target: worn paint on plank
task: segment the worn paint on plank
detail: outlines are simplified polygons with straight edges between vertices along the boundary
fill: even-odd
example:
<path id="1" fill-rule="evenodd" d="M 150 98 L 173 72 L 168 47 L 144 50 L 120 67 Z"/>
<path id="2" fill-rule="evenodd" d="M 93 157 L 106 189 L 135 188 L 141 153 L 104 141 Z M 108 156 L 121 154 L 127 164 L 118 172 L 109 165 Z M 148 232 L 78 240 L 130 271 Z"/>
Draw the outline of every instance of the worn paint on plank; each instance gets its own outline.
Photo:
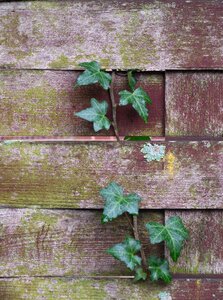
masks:
<path id="1" fill-rule="evenodd" d="M 166 75 L 166 136 L 196 136 L 223 137 L 223 72 L 192 71 L 194 72 L 167 72 Z"/>
<path id="2" fill-rule="evenodd" d="M 104 68 L 111 69 L 131 69 L 158 70 L 192 68 L 222 68 L 222 60 L 223 56 L 222 43 L 223 36 L 221 29 L 223 25 L 222 13 L 223 3 L 219 0 L 206 1 L 196 0 L 187 1 L 179 0 L 162 0 L 149 2 L 145 0 L 115 1 L 82 1 L 54 1 L 50 2 L 46 1 L 23 1 L 8 3 L 1 3 L 0 11 L 1 41 L 0 49 L 1 53 L 0 63 L 1 67 L 26 68 L 40 68 L 77 69 L 80 62 L 94 60 L 99 60 Z"/>
<path id="3" fill-rule="evenodd" d="M 163 161 L 153 161 L 149 163 L 145 160 L 141 151 L 143 143 L 126 142 L 121 145 L 113 142 L 104 143 L 96 142 L 92 143 L 51 144 L 20 143 L 0 146 L 0 167 L 2 171 L 0 185 L 1 196 L 0 201 L 1 206 L 18 207 L 34 206 L 48 208 L 103 208 L 103 202 L 98 192 L 111 181 L 115 181 L 123 186 L 127 192 L 137 192 L 142 198 L 141 208 L 184 208 L 188 209 L 211 208 L 223 208 L 223 176 L 222 171 L 223 161 L 222 142 L 174 142 L 160 143 L 166 146 L 166 154 L 171 153 L 175 158 L 173 167 L 167 159 Z"/>
<path id="4" fill-rule="evenodd" d="M 106 100 L 109 104 L 108 118 L 112 119 L 111 107 L 108 92 L 104 90 L 97 85 L 79 87 L 74 90 L 74 84 L 80 72 L 42 71 L 0 71 L 0 84 L 0 135 L 19 136 L 88 136 L 101 135 L 99 136 L 115 135 L 112 128 L 108 131 L 105 130 L 95 133 L 91 123 L 76 116 L 73 114 L 90 106 L 90 99 L 95 98 L 99 101 Z M 162 136 L 164 133 L 164 76 L 160 73 L 141 73 L 137 75 L 138 83 L 150 96 L 153 102 L 149 109 L 149 121 L 146 125 L 134 109 L 130 105 L 117 108 L 117 119 L 120 135 L 128 135 L 145 136 L 143 135 Z M 127 83 L 127 76 L 123 77 L 116 75 L 114 85 L 115 98 L 118 104 L 119 98 L 118 92 L 125 89 L 129 89 Z"/>

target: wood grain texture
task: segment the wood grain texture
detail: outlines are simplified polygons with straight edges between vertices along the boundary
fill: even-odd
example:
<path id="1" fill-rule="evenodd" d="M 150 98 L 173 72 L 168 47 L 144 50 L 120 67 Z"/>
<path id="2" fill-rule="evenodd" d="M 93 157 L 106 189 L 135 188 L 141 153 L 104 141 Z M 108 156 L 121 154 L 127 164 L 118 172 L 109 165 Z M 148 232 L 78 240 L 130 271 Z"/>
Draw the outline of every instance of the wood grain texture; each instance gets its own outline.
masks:
<path id="1" fill-rule="evenodd" d="M 78 1 L 21 1 L 9 3 L 1 3 L 0 12 L 1 39 L 0 50 L 1 55 L 0 62 L 0 67 L 25 68 L 39 68 L 78 69 L 78 63 L 88 60 L 99 60 L 104 68 L 157 70 L 191 68 L 222 68 L 223 51 L 222 46 L 223 35 L 221 29 L 223 25 L 222 13 L 223 5 L 222 0 L 197 0 L 185 1 L 181 0 L 169 1 L 123 0 L 119 1 L 113 0 L 100 1 L 90 0 Z"/>
<path id="2" fill-rule="evenodd" d="M 165 217 L 166 219 L 173 215 L 177 215 L 182 218 L 183 222 L 190 232 L 190 237 L 185 244 L 181 255 L 177 263 L 173 263 L 170 258 L 171 266 L 171 270 L 173 273 L 202 274 L 223 274 L 223 210 L 209 210 L 205 211 L 201 211 L 165 211 Z M 170 253 L 166 248 L 166 254 Z"/>
<path id="3" fill-rule="evenodd" d="M 166 135 L 171 136 L 216 136 L 223 137 L 223 72 L 203 72 L 193 72 L 166 72 Z"/>
<path id="4" fill-rule="evenodd" d="M 0 279 L 0 293 L 1 299 L 8 300 L 21 300 L 25 299 L 30 300 L 50 300 L 55 299 L 76 300 L 112 300 L 116 299 L 121 300 L 126 300 L 131 298 L 131 300 L 195 300 L 219 300 L 223 298 L 223 280 L 203 279 L 174 280 L 172 284 L 167 286 L 162 284 L 153 284 L 148 282 L 133 284 L 132 280 L 122 279 L 88 279 L 50 278 L 28 278 L 8 279 Z"/>
<path id="5" fill-rule="evenodd" d="M 115 244 L 122 242 L 127 234 L 133 236 L 132 230 L 125 217 L 120 217 L 116 221 L 101 225 L 101 219 L 102 211 L 74 210 L 75 211 L 63 210 L 20 209 L 0 209 L 1 228 L 0 239 L 0 277 L 28 275 L 31 276 L 79 276 L 84 275 L 88 276 L 93 275 L 131 275 L 131 271 L 126 268 L 124 264 L 115 259 L 110 255 L 106 253 L 106 250 Z M 163 224 L 163 212 L 146 211 L 141 213 L 138 220 L 139 226 L 139 233 L 143 243 L 146 254 L 151 253 L 163 256 L 164 252 L 163 245 L 148 245 L 148 234 L 144 224 L 152 220 Z"/>
<path id="6" fill-rule="evenodd" d="M 123 186 L 126 192 L 137 192 L 143 199 L 141 208 L 223 208 L 222 190 L 223 186 L 222 167 L 223 163 L 222 148 L 223 142 L 166 142 L 166 155 L 163 161 L 147 162 L 144 158 L 141 149 L 144 143 L 127 142 L 120 145 L 116 142 L 102 143 L 46 144 L 25 143 L 19 142 L 10 144 L 0 143 L 0 167 L 1 171 L 0 190 L 1 194 L 0 201 L 1 206 L 14 207 L 24 207 L 35 206 L 47 208 L 103 208 L 103 202 L 99 194 L 100 189 L 110 182 L 115 181 Z"/>
<path id="7" fill-rule="evenodd" d="M 75 116 L 74 113 L 86 108 L 90 106 L 90 99 L 95 98 L 100 101 L 105 100 L 110 104 L 108 93 L 97 85 L 93 85 L 74 89 L 74 85 L 79 72 L 63 71 L 0 71 L 0 135 L 23 136 L 63 136 L 84 135 L 88 136 L 95 135 L 114 135 L 113 129 L 106 131 L 105 130 L 95 133 L 91 123 Z M 144 88 L 153 100 L 153 104 L 150 107 L 149 121 L 146 125 L 131 106 L 118 107 L 117 114 L 117 118 L 120 135 L 147 135 L 160 136 L 164 134 L 164 76 L 160 73 L 145 73 L 141 74 L 137 74 L 138 85 Z M 116 101 L 119 103 L 119 97 L 118 92 L 124 89 L 128 89 L 127 82 L 127 77 L 121 77 L 116 75 L 114 84 Z M 111 120 L 111 109 L 109 108 L 108 116 Z"/>

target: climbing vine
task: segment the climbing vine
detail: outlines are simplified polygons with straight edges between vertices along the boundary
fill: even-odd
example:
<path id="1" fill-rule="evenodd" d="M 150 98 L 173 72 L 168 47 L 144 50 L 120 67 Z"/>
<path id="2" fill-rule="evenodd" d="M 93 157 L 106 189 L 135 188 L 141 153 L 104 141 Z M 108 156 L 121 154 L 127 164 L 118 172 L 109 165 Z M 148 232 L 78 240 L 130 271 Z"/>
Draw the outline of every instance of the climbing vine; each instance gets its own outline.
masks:
<path id="1" fill-rule="evenodd" d="M 156 281 L 160 279 L 167 283 L 171 282 L 172 279 L 169 268 L 169 263 L 167 259 L 158 257 L 153 255 L 147 258 L 141 243 L 138 230 L 138 222 L 137 217 L 139 213 L 139 205 L 142 200 L 140 196 L 136 193 L 126 194 L 121 186 L 115 182 L 111 182 L 108 186 L 103 188 L 99 193 L 104 200 L 104 208 L 101 221 L 103 224 L 111 221 L 124 214 L 129 224 L 133 231 L 133 237 L 127 235 L 124 241 L 113 246 L 106 252 L 127 265 L 125 266 L 135 273 L 134 281 L 146 280 L 149 272 L 151 281 Z M 93 97 L 90 101 L 90 107 L 76 113 L 74 115 L 93 123 L 94 132 L 104 129 L 108 131 L 112 125 L 116 138 L 120 143 L 120 140 L 116 117 L 116 110 L 117 106 L 114 96 L 114 83 L 115 75 L 114 71 L 110 74 L 101 69 L 100 64 L 96 61 L 80 63 L 80 66 L 86 69 L 77 79 L 75 87 L 85 85 L 98 83 L 104 89 L 108 91 L 110 100 L 112 105 L 112 121 L 107 117 L 108 108 L 108 104 L 105 100 L 100 102 Z M 168 219 L 165 225 L 154 222 L 150 222 L 145 225 L 148 235 L 151 244 L 155 244 L 165 242 L 170 254 L 171 259 L 176 262 L 180 256 L 183 245 L 189 234 L 180 217 L 174 216 Z M 152 104 L 152 101 L 147 93 L 140 87 L 136 88 L 136 79 L 134 76 L 134 71 L 127 72 L 129 90 L 123 90 L 119 92 L 120 99 L 119 106 L 131 105 L 145 122 L 148 123 L 148 113 L 147 104 Z M 164 157 L 165 151 L 165 146 L 148 143 L 143 146 L 141 151 L 148 162 L 154 160 L 160 161 Z"/>

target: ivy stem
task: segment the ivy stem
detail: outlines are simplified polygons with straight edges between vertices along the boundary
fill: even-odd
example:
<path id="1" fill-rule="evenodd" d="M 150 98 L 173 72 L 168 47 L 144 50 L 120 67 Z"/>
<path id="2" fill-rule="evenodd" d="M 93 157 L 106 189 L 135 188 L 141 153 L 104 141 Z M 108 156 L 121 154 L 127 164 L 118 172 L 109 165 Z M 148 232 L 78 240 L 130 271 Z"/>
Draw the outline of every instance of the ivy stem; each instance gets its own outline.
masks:
<path id="1" fill-rule="evenodd" d="M 127 212 L 125 212 L 125 215 L 130 226 L 134 233 L 134 227 L 130 218 Z"/>
<path id="2" fill-rule="evenodd" d="M 111 84 L 109 90 L 109 94 L 112 106 L 112 114 L 113 120 L 112 124 L 117 141 L 120 141 L 120 139 L 117 123 L 116 111 L 117 105 L 115 101 L 114 92 L 114 87 L 115 73 L 116 72 L 112 71 L 112 79 Z"/>
<path id="3" fill-rule="evenodd" d="M 139 237 L 138 226 L 138 221 L 137 216 L 133 216 L 133 231 L 135 240 L 139 240 L 140 241 Z M 141 244 L 140 254 L 141 253 L 142 262 L 143 268 L 146 270 L 147 269 L 146 258 L 144 250 L 142 245 Z"/>

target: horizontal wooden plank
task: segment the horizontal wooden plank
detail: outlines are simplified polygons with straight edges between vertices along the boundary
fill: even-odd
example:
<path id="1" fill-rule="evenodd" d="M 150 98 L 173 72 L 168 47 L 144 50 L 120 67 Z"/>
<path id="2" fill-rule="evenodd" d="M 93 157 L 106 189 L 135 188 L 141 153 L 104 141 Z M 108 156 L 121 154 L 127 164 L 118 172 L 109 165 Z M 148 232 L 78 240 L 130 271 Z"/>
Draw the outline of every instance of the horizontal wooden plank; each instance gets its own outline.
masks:
<path id="1" fill-rule="evenodd" d="M 130 271 L 125 266 L 125 265 L 106 253 L 106 249 L 117 243 L 122 242 L 127 234 L 133 236 L 132 230 L 125 217 L 120 217 L 115 221 L 102 225 L 101 222 L 102 211 L 75 210 L 71 211 L 67 210 L 14 209 L 0 209 L 1 229 L 1 235 L 0 252 L 1 256 L 0 265 L 0 277 L 17 276 L 25 275 L 34 276 L 46 276 L 109 275 L 131 275 Z M 145 223 L 151 220 L 163 223 L 163 212 L 146 211 L 140 213 L 138 220 L 140 238 L 142 238 L 143 243 L 146 254 L 151 253 L 163 256 L 164 252 L 163 245 L 148 245 L 148 234 L 145 227 Z"/>
<path id="2" fill-rule="evenodd" d="M 222 0 L 192 0 L 188 1 L 178 0 L 169 0 L 149 1 L 143 0 L 117 1 L 113 0 L 99 1 L 79 1 L 20 1 L 9 3 L 1 3 L 0 12 L 1 39 L 0 54 L 0 67 L 25 68 L 51 68 L 78 69 L 78 63 L 88 60 L 99 60 L 104 68 L 110 68 L 157 70 L 191 68 L 222 68 L 223 51 L 222 46 L 223 33 L 221 29 L 223 25 L 222 13 L 223 5 Z"/>
<path id="3" fill-rule="evenodd" d="M 171 263 L 171 269 L 173 273 L 202 274 L 223 274 L 223 210 L 209 210 L 207 211 L 165 211 L 165 217 L 167 218 L 173 215 L 177 215 L 181 217 L 184 223 L 189 230 L 190 236 L 183 249 L 182 254 L 177 263 Z M 168 250 L 166 250 L 166 254 L 169 254 Z"/>
<path id="4" fill-rule="evenodd" d="M 166 72 L 166 135 L 171 136 L 216 136 L 223 137 L 223 131 L 223 72 L 194 72 Z"/>
<path id="5" fill-rule="evenodd" d="M 148 162 L 144 159 L 141 149 L 144 143 L 127 142 L 120 144 L 116 142 L 101 143 L 41 144 L 24 143 L 20 142 L 8 144 L 0 143 L 0 167 L 1 171 L 0 180 L 0 205 L 10 207 L 22 207 L 35 206 L 47 208 L 103 208 L 103 201 L 99 195 L 99 191 L 111 181 L 115 181 L 123 186 L 127 192 L 137 192 L 143 199 L 141 208 L 223 208 L 223 178 L 222 169 L 223 159 L 222 150 L 223 142 L 171 142 L 163 143 L 166 147 L 165 160 Z"/>
<path id="6" fill-rule="evenodd" d="M 1 299 L 8 300 L 17 300 L 30 299 L 41 300 L 62 299 L 71 300 L 75 299 L 82 300 L 109 300 L 118 299 L 123 300 L 127 299 L 138 300 L 144 300 L 146 299 L 153 300 L 217 300 L 223 299 L 223 280 L 201 279 L 174 280 L 172 284 L 168 285 L 148 283 L 148 282 L 133 284 L 132 280 L 126 279 L 99 279 L 77 279 L 55 278 L 29 278 L 7 279 L 0 279 L 0 293 Z"/>
<path id="7" fill-rule="evenodd" d="M 91 123 L 75 116 L 74 113 L 86 108 L 90 106 L 90 99 L 95 98 L 100 101 L 105 100 L 110 104 L 108 93 L 97 85 L 77 88 L 74 91 L 74 85 L 79 72 L 61 71 L 36 71 L 1 71 L 0 74 L 0 135 L 21 136 L 75 136 L 114 135 L 113 128 L 109 131 L 102 131 L 95 133 Z M 134 109 L 130 106 L 118 107 L 117 112 L 117 119 L 120 135 L 147 135 L 160 136 L 164 134 L 164 76 L 160 73 L 143 73 L 137 74 L 138 84 L 145 89 L 153 100 L 153 104 L 149 108 L 150 113 L 148 124 L 145 124 Z M 119 97 L 118 92 L 124 89 L 128 89 L 127 84 L 127 77 L 119 76 L 116 75 L 114 85 L 116 102 L 119 103 Z M 107 116 L 111 119 L 111 105 Z"/>

